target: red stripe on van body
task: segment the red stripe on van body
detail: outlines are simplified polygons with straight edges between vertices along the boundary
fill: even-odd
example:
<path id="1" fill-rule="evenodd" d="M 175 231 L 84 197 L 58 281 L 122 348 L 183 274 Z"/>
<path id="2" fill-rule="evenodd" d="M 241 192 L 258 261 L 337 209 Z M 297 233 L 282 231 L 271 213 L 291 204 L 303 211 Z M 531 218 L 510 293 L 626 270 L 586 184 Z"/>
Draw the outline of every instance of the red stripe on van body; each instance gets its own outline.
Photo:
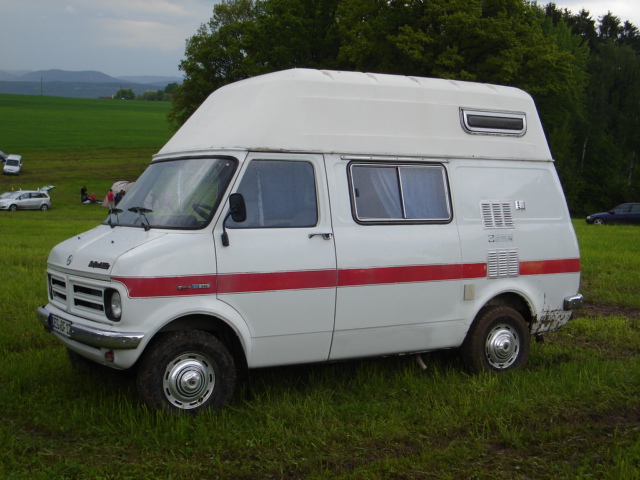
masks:
<path id="1" fill-rule="evenodd" d="M 484 278 L 487 274 L 487 263 L 473 264 L 427 265 L 357 269 L 298 271 L 258 273 L 245 273 L 172 277 L 113 277 L 112 280 L 124 283 L 131 298 L 181 296 L 188 295 L 227 294 L 340 287 L 424 282 Z M 570 273 L 578 273 L 580 269 L 580 259 L 560 259 L 556 260 L 526 261 L 520 263 L 520 275 L 536 275 Z"/>
<path id="2" fill-rule="evenodd" d="M 543 260 L 541 261 L 526 261 L 520 262 L 520 275 L 536 275 L 547 274 L 570 273 L 576 273 L 580 272 L 580 258 L 575 258 L 573 259 Z"/>
<path id="3" fill-rule="evenodd" d="M 197 275 L 195 276 L 165 277 L 112 277 L 112 280 L 120 282 L 126 286 L 129 296 L 133 298 L 148 297 L 162 297 L 211 294 L 216 293 L 216 275 Z"/>
<path id="4" fill-rule="evenodd" d="M 391 284 L 436 281 L 457 280 L 464 278 L 486 277 L 486 264 L 453 264 L 451 265 L 423 265 L 396 267 L 388 267 L 361 269 L 345 269 L 338 272 L 338 287 L 384 284 Z"/>
<path id="5" fill-rule="evenodd" d="M 320 288 L 332 288 L 336 286 L 336 270 L 314 270 L 312 271 L 294 271 L 284 272 L 262 273 L 222 274 L 218 276 L 218 293 L 223 294 L 257 292 L 288 290 L 315 289 Z"/>

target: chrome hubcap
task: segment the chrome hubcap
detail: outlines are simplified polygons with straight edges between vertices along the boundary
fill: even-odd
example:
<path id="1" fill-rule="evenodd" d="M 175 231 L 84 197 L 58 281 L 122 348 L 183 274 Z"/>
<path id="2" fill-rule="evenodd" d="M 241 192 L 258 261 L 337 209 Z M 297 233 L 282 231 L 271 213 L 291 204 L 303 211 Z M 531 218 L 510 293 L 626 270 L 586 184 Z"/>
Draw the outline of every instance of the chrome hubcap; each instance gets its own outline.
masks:
<path id="1" fill-rule="evenodd" d="M 201 405 L 210 397 L 213 392 L 215 381 L 215 372 L 212 365 L 204 356 L 194 353 L 186 353 L 177 357 L 167 366 L 163 380 L 163 388 L 168 401 L 175 406 L 182 409 L 190 409 L 195 408 Z"/>
<path id="2" fill-rule="evenodd" d="M 518 358 L 520 346 L 520 340 L 516 331 L 510 326 L 506 324 L 498 324 L 490 331 L 486 341 L 485 348 L 488 363 L 495 369 L 505 369 L 512 365 Z"/>

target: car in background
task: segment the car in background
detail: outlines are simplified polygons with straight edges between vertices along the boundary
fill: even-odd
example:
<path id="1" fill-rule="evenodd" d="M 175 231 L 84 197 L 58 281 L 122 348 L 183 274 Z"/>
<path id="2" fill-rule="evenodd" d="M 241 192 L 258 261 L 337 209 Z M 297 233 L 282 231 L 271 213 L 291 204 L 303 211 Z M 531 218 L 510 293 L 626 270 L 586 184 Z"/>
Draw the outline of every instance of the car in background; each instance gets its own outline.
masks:
<path id="1" fill-rule="evenodd" d="M 6 154 L 2 151 L 0 151 L 0 159 L 2 162 L 4 164 L 8 156 L 7 154 Z"/>
<path id="2" fill-rule="evenodd" d="M 12 154 L 7 156 L 6 160 L 3 167 L 3 174 L 10 174 L 19 175 L 22 167 L 22 159 L 21 155 L 16 155 Z"/>
<path id="3" fill-rule="evenodd" d="M 48 193 L 48 191 L 54 188 L 54 186 L 47 186 L 34 190 L 22 190 L 0 193 L 0 210 L 6 210 L 11 211 L 31 209 L 46 211 L 51 208 L 51 199 Z"/>
<path id="4" fill-rule="evenodd" d="M 599 213 L 587 216 L 586 219 L 587 224 L 594 224 L 599 225 L 608 224 L 635 225 L 640 224 L 640 203 L 626 203 L 617 206 L 608 212 Z"/>

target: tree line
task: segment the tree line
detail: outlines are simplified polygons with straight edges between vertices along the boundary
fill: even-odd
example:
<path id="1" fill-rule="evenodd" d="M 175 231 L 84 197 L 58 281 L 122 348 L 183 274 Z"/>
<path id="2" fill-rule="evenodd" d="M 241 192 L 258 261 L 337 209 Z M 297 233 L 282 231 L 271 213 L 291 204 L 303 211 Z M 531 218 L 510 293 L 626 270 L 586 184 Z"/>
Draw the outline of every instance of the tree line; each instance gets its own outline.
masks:
<path id="1" fill-rule="evenodd" d="M 175 82 L 168 84 L 163 90 L 150 90 L 138 95 L 131 89 L 120 88 L 113 96 L 114 99 L 129 100 L 159 101 L 172 101 L 172 94 L 179 84 Z"/>
<path id="2" fill-rule="evenodd" d="M 636 172 L 640 142 L 640 35 L 636 26 L 610 13 L 595 21 L 585 9 L 575 14 L 552 3 L 542 6 L 523 0 L 301 0 L 226 0 L 214 7 L 212 18 L 187 40 L 185 58 L 179 66 L 185 75 L 183 84 L 175 88 L 169 120 L 177 129 L 213 91 L 231 82 L 274 71 L 297 67 L 371 72 L 443 78 L 515 86 L 529 92 L 536 101 L 572 214 L 576 215 L 608 209 L 624 201 L 640 201 L 640 181 Z"/>

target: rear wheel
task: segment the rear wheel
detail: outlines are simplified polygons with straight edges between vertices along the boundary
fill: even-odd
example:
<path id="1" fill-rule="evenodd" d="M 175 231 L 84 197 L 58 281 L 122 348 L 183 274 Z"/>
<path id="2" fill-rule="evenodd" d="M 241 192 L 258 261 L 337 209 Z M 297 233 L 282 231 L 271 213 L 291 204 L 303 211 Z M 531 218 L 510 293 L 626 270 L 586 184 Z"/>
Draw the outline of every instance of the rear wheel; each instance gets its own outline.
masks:
<path id="1" fill-rule="evenodd" d="M 215 337 L 203 331 L 178 331 L 164 334 L 148 346 L 138 368 L 137 387 L 141 401 L 151 409 L 174 411 L 197 412 L 206 409 L 219 409 L 230 401 L 234 393 L 236 381 L 236 371 L 233 359 L 226 347 Z"/>
<path id="2" fill-rule="evenodd" d="M 491 371 L 500 372 L 517 369 L 525 365 L 528 359 L 530 346 L 530 336 L 528 328 L 522 316 L 514 309 L 504 306 L 493 306 L 482 309 L 472 325 L 462 346 L 462 356 L 465 363 L 472 372 Z"/>
<path id="3" fill-rule="evenodd" d="M 40 210 L 45 211 L 47 211 L 49 208 L 47 204 L 42 204 L 40 208 Z"/>

